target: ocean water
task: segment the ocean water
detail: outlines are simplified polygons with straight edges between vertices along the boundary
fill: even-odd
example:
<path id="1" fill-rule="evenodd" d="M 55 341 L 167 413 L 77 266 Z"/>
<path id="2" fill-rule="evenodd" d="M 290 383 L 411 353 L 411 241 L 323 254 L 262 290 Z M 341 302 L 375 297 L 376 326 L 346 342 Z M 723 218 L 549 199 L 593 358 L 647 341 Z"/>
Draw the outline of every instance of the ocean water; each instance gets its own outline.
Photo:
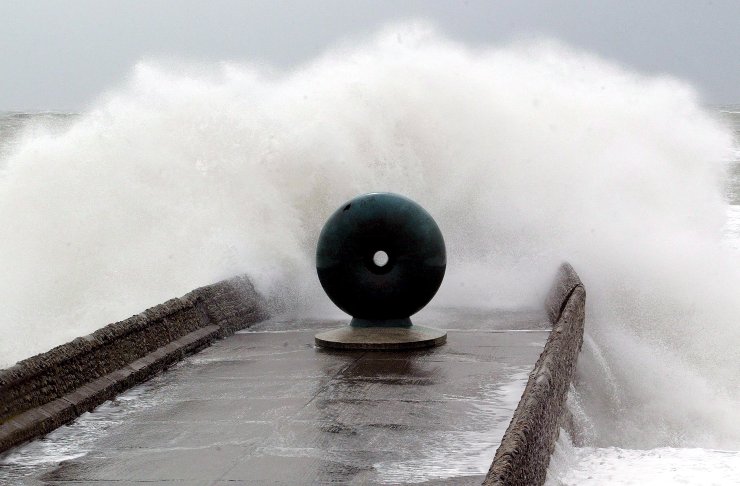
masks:
<path id="1" fill-rule="evenodd" d="M 586 394 L 602 394 L 600 407 L 617 412 L 627 406 L 638 407 L 638 411 L 654 406 L 650 401 L 628 403 L 622 395 L 622 388 L 598 344 L 587 330 L 582 354 L 593 366 L 602 370 L 602 390 L 596 390 L 591 383 L 586 383 L 587 377 L 580 376 L 569 392 L 568 405 L 576 420 L 576 446 L 571 436 L 562 429 L 549 467 L 546 486 L 629 485 L 740 485 L 740 451 L 736 442 L 731 440 L 721 445 L 708 440 L 711 447 L 704 448 L 695 446 L 703 443 L 713 434 L 709 429 L 703 441 L 686 440 L 681 429 L 669 430 L 675 439 L 664 442 L 668 447 L 650 441 L 634 444 L 624 440 L 625 447 L 611 445 L 599 436 L 597 418 L 589 415 L 588 409 L 592 404 L 584 403 L 583 389 L 588 390 Z M 726 208 L 727 219 L 721 233 L 723 247 L 740 253 L 740 151 L 735 149 L 726 170 L 725 193 L 728 204 Z M 740 147 L 740 105 L 729 105 L 709 108 L 717 112 L 735 135 L 736 147 Z M 699 407 L 704 399 L 707 409 L 712 409 L 711 396 L 692 397 L 688 394 L 681 399 L 688 401 L 697 400 Z M 666 424 L 657 421 L 648 432 L 654 432 L 656 427 L 664 428 Z M 740 373 L 740 363 L 727 371 Z M 579 365 L 579 375 L 585 366 Z M 699 413 L 694 417 L 701 422 Z M 657 388 L 663 384 L 653 383 Z M 678 402 L 676 408 L 683 409 Z"/>
<path id="2" fill-rule="evenodd" d="M 690 485 L 740 485 L 740 450 L 732 440 L 725 445 L 730 449 L 715 448 L 679 447 L 626 448 L 606 446 L 595 433 L 593 417 L 589 417 L 582 406 L 579 390 L 583 387 L 582 381 L 580 387 L 571 389 L 569 396 L 569 407 L 577 418 L 580 447 L 576 447 L 568 434 L 562 430 L 548 472 L 547 486 L 612 484 L 625 486 L 646 484 L 665 485 L 685 484 Z M 728 203 L 726 210 L 727 218 L 721 233 L 723 246 L 740 253 L 740 150 L 735 149 L 726 171 L 725 192 Z M 719 112 L 722 119 L 734 133 L 740 148 L 740 105 L 729 105 L 710 108 Z M 609 364 L 603 363 L 604 374 L 609 377 L 612 401 L 618 407 L 625 407 L 620 397 L 619 385 L 609 371 Z M 597 345 L 590 339 L 586 339 L 585 354 L 601 359 Z M 681 430 L 674 430 L 678 439 L 668 443 L 691 446 L 693 442 L 681 440 Z M 740 373 L 740 365 L 736 365 L 730 372 Z M 642 403 L 637 406 L 650 407 L 651 403 Z M 707 402 L 706 407 L 711 408 L 713 404 Z M 601 442 L 601 447 L 593 446 Z M 686 400 L 694 399 L 687 395 Z"/>
<path id="3" fill-rule="evenodd" d="M 277 309 L 320 315 L 333 309 L 321 290 L 313 269 L 313 249 L 322 223 L 338 205 L 359 193 L 386 189 L 408 195 L 427 208 L 440 224 L 449 250 L 448 273 L 435 303 L 443 305 L 510 307 L 539 305 L 559 262 L 569 260 L 580 273 L 588 289 L 588 331 L 569 405 L 577 418 L 578 438 L 562 437 L 549 475 L 551 484 L 597 484 L 584 477 L 606 463 L 619 470 L 639 460 L 650 471 L 655 460 L 669 469 L 691 464 L 722 472 L 725 481 L 740 477 L 736 451 L 740 451 L 740 222 L 739 107 L 706 107 L 690 85 L 668 77 L 649 77 L 551 40 L 474 48 L 451 41 L 420 24 L 405 24 L 338 48 L 288 72 L 251 64 L 172 66 L 144 63 L 137 65 L 125 85 L 104 93 L 84 114 L 0 114 L 0 331 L 0 366 L 5 366 L 199 286 L 246 271 Z M 630 484 L 625 474 L 613 474 L 597 483 Z"/>

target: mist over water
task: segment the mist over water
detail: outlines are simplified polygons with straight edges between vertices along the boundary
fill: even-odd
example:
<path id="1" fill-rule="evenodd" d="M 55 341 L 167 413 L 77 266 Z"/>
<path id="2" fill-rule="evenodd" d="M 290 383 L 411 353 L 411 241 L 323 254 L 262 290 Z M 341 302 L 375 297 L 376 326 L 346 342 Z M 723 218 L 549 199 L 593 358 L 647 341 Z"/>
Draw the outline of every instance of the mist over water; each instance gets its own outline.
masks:
<path id="1" fill-rule="evenodd" d="M 740 298 L 740 254 L 721 240 L 728 210 L 725 181 L 735 148 L 728 124 L 704 109 L 692 87 L 667 77 L 645 77 L 591 55 L 548 41 L 475 49 L 449 41 L 424 25 L 410 24 L 387 29 L 367 41 L 344 46 L 287 73 L 252 65 L 176 66 L 140 63 L 124 85 L 107 93 L 63 132 L 34 130 L 17 136 L 0 163 L 0 330 L 0 366 L 4 366 L 218 279 L 246 271 L 277 308 L 320 315 L 333 309 L 320 288 L 313 267 L 314 244 L 326 217 L 344 201 L 364 191 L 394 191 L 415 199 L 435 217 L 446 238 L 449 271 L 434 304 L 488 307 L 539 306 L 560 261 L 569 260 L 581 275 L 588 291 L 587 338 L 570 402 L 590 444 L 627 447 L 686 446 L 740 448 Z"/>

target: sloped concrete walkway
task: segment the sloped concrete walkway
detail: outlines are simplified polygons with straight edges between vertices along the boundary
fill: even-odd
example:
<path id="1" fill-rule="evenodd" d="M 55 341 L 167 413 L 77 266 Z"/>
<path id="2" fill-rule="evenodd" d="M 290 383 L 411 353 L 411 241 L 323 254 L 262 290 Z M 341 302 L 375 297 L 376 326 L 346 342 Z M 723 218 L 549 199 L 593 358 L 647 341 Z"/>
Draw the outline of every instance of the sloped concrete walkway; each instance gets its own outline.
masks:
<path id="1" fill-rule="evenodd" d="M 319 350 L 312 345 L 315 332 L 344 324 L 340 321 L 322 321 L 288 318 L 275 318 L 219 342 L 145 384 L 134 389 L 41 439 L 0 456 L 0 484 L 148 484 L 155 483 L 188 485 L 370 483 L 481 484 L 550 329 L 543 311 L 478 311 L 467 309 L 428 310 L 414 319 L 414 323 L 449 329 L 447 345 L 414 352 L 343 352 Z"/>

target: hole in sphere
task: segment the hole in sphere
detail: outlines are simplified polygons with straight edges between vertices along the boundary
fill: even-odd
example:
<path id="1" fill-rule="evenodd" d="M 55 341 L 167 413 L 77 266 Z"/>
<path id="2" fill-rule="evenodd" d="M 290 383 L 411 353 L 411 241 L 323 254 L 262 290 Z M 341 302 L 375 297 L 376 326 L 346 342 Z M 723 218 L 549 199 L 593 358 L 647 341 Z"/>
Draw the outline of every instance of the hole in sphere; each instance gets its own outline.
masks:
<path id="1" fill-rule="evenodd" d="M 375 252 L 373 256 L 373 262 L 376 266 L 381 267 L 385 266 L 388 263 L 389 257 L 387 253 L 381 250 L 376 252 Z"/>

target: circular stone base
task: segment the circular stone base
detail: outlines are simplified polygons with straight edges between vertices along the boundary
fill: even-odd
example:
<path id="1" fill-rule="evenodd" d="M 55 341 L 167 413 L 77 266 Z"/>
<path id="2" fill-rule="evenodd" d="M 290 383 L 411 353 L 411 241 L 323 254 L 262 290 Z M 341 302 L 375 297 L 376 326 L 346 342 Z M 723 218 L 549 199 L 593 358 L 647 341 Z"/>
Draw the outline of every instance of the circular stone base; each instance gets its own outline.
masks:
<path id="1" fill-rule="evenodd" d="M 402 350 L 432 347 L 441 345 L 446 342 L 447 335 L 446 331 L 415 325 L 409 327 L 364 327 L 364 328 L 348 326 L 320 333 L 315 336 L 315 345 L 327 348 L 340 349 L 385 350 Z"/>

